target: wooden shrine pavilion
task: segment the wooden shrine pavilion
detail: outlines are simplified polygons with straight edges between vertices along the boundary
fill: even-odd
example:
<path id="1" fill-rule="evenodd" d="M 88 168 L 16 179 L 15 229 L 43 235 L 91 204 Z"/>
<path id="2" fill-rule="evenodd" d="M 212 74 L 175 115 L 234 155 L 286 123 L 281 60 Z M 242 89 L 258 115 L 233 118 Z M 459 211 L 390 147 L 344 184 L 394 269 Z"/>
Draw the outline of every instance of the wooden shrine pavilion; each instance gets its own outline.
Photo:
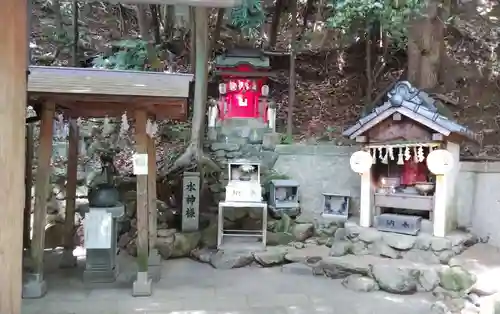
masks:
<path id="1" fill-rule="evenodd" d="M 40 129 L 40 143 L 37 154 L 38 158 L 36 180 L 33 234 L 30 249 L 32 268 L 23 285 L 23 298 L 40 298 L 46 293 L 46 285 L 43 277 L 44 265 L 43 259 L 45 244 L 45 225 L 47 201 L 50 184 L 53 126 L 56 111 L 61 113 L 70 120 L 68 159 L 67 169 L 65 230 L 64 241 L 65 249 L 61 265 L 68 268 L 77 264 L 73 254 L 73 240 L 79 135 L 75 119 L 95 117 L 119 117 L 126 112 L 135 117 L 135 141 L 137 154 L 148 154 L 148 176 L 137 176 L 138 231 L 138 250 L 147 256 L 150 248 L 155 247 L 156 233 L 156 149 L 153 137 L 146 135 L 147 119 L 176 119 L 185 120 L 187 116 L 187 98 L 189 94 L 189 86 L 194 75 L 187 74 L 129 71 L 115 71 L 95 69 L 29 66 L 28 83 L 28 103 L 39 108 L 41 124 Z M 25 227 L 30 225 L 26 221 L 30 217 L 31 207 L 31 186 L 32 178 L 28 177 L 26 181 Z M 26 169 L 32 169 L 31 158 L 28 156 Z M 29 146 L 27 151 L 33 150 Z"/>
<path id="2" fill-rule="evenodd" d="M 127 72 L 85 69 L 30 67 L 31 73 L 27 85 L 29 21 L 28 1 L 5 0 L 0 15 L 0 94 L 0 163 L 4 168 L 1 173 L 0 200 L 3 206 L 3 216 L 0 222 L 0 279 L 3 284 L 0 294 L 0 313 L 21 314 L 23 230 L 23 211 L 25 203 L 25 174 L 29 174 L 25 167 L 25 116 L 27 104 L 36 102 L 41 105 L 41 119 L 40 142 L 38 150 L 38 168 L 36 174 L 36 193 L 33 237 L 31 245 L 31 256 L 34 268 L 33 282 L 43 289 L 43 258 L 45 213 L 47 198 L 43 191 L 48 192 L 53 125 L 53 118 L 56 110 L 60 110 L 69 118 L 81 117 L 112 116 L 127 111 L 135 115 L 137 153 L 146 153 L 155 149 L 145 130 L 148 117 L 165 118 L 182 118 L 186 116 L 186 100 L 190 77 L 176 74 Z M 194 32 L 198 49 L 195 69 L 196 77 L 208 77 L 208 8 L 233 7 L 241 4 L 241 0 L 129 0 L 111 1 L 134 4 L 181 4 L 195 7 L 196 28 Z M 138 176 L 137 183 L 138 200 L 137 209 L 139 235 L 138 250 L 140 255 L 149 250 L 149 237 L 148 224 L 148 212 L 154 202 L 153 185 L 156 180 L 148 180 L 148 176 Z M 77 147 L 77 131 L 74 123 L 70 130 L 69 160 L 76 161 Z M 195 100 L 202 101 L 206 96 L 206 80 L 200 79 L 194 90 Z M 76 162 L 69 162 L 68 167 L 68 193 L 76 180 Z M 74 209 L 74 198 L 67 194 L 69 201 L 67 210 Z M 154 173 L 155 163 L 149 158 L 149 173 Z M 144 280 L 148 283 L 148 277 L 138 276 Z"/>

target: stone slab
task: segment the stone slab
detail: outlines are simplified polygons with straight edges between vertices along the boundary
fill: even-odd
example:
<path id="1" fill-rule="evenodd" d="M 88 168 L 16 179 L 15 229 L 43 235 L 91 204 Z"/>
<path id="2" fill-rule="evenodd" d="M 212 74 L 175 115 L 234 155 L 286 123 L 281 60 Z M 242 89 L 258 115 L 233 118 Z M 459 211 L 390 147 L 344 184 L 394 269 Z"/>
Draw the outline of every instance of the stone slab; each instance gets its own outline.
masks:
<path id="1" fill-rule="evenodd" d="M 28 276 L 27 281 L 23 283 L 22 292 L 22 299 L 33 299 L 42 298 L 47 292 L 47 286 L 45 280 L 43 280 L 41 275 L 37 274 L 33 274 Z"/>
<path id="2" fill-rule="evenodd" d="M 138 271 L 136 280 L 133 283 L 132 296 L 137 297 L 142 297 L 151 296 L 152 294 L 152 281 L 149 277 L 148 272 L 139 272 Z"/>
<path id="3" fill-rule="evenodd" d="M 148 257 L 148 274 L 150 279 L 154 282 L 158 282 L 161 278 L 161 257 L 156 249 L 152 249 Z"/>
<path id="4" fill-rule="evenodd" d="M 115 268 L 107 270 L 87 270 L 89 269 L 84 270 L 83 276 L 83 280 L 85 284 L 106 283 L 111 283 L 115 282 L 118 275 L 118 267 L 115 267 Z"/>

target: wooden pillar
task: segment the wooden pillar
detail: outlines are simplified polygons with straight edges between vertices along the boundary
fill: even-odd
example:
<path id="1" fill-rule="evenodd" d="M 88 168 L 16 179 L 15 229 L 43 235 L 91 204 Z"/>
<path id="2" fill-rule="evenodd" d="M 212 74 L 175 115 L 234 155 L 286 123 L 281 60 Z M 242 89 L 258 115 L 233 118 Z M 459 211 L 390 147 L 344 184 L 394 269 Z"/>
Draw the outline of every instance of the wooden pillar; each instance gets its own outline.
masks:
<path id="1" fill-rule="evenodd" d="M 149 243 L 148 269 L 149 275 L 155 282 L 160 280 L 161 276 L 161 257 L 156 249 L 157 233 L 157 205 L 156 198 L 157 194 L 156 183 L 157 166 L 156 161 L 156 149 L 155 136 L 151 134 L 148 138 L 147 154 L 148 153 L 148 183 L 147 193 L 148 199 L 149 219 L 148 223 Z"/>
<path id="2" fill-rule="evenodd" d="M 373 194 L 372 181 L 371 170 L 361 174 L 361 180 L 360 203 L 360 227 L 371 227 L 373 223 L 373 217 L 374 213 L 373 208 Z"/>
<path id="3" fill-rule="evenodd" d="M 26 147 L 25 174 L 25 206 L 24 210 L 23 231 L 23 247 L 29 250 L 31 239 L 31 213 L 32 207 L 31 205 L 32 201 L 33 167 L 34 145 L 34 126 L 32 123 L 26 125 Z"/>
<path id="4" fill-rule="evenodd" d="M 133 296 L 147 296 L 151 295 L 151 281 L 148 276 L 148 258 L 149 254 L 148 243 L 149 239 L 148 234 L 148 218 L 149 214 L 148 199 L 148 175 L 137 175 L 137 211 L 136 211 L 138 235 L 137 240 L 137 250 L 138 272 L 136 281 L 133 284 Z M 148 135 L 146 134 L 147 112 L 144 110 L 137 110 L 135 113 L 135 129 L 136 151 L 137 154 L 147 154 L 148 150 Z"/>
<path id="5" fill-rule="evenodd" d="M 157 217 L 156 194 L 156 175 L 157 171 L 156 156 L 156 150 L 155 139 L 153 135 L 152 137 L 148 137 L 148 145 L 147 149 L 148 157 L 148 183 L 147 194 L 148 198 L 149 218 L 149 249 L 151 250 L 156 247 L 157 231 Z"/>
<path id="6" fill-rule="evenodd" d="M 60 266 L 64 268 L 72 267 L 76 267 L 76 258 L 73 254 L 74 246 L 74 228 L 76 200 L 77 174 L 78 158 L 79 132 L 76 120 L 72 119 L 69 123 L 69 142 L 68 146 L 67 169 L 66 192 L 66 206 L 64 228 L 64 250 Z"/>
<path id="7" fill-rule="evenodd" d="M 24 148 L 25 130 L 26 83 L 27 28 L 26 1 L 12 0 L 4 0 L 0 12 L 0 75 L 0 163 L 2 167 L 0 174 L 0 199 L 2 203 L 2 219 L 0 219 L 0 280 L 1 284 L 0 293 L 0 313 L 21 314 L 21 306 L 22 260 L 24 190 L 25 146 Z"/>
<path id="8" fill-rule="evenodd" d="M 23 298 L 38 298 L 43 296 L 46 292 L 46 285 L 43 277 L 45 232 L 47 204 L 50 188 L 50 180 L 51 168 L 50 164 L 52 152 L 53 132 L 53 122 L 55 111 L 55 103 L 49 102 L 42 105 L 42 110 L 38 151 L 38 160 L 35 187 L 35 201 L 32 242 L 30 251 L 33 265 L 32 274 L 28 283 L 23 286 Z"/>

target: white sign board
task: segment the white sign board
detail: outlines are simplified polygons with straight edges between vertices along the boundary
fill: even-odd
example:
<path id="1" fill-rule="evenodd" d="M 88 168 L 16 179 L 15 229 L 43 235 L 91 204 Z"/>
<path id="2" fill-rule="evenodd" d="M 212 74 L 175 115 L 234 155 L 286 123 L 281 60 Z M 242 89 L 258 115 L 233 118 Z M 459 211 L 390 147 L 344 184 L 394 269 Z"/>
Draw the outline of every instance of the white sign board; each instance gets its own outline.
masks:
<path id="1" fill-rule="evenodd" d="M 148 155 L 146 154 L 135 154 L 132 156 L 133 168 L 133 174 L 136 175 L 147 175 L 148 173 Z"/>
<path id="2" fill-rule="evenodd" d="M 84 221 L 84 241 L 86 249 L 110 249 L 112 240 L 112 224 L 113 222 L 111 213 L 104 210 L 90 210 L 86 215 Z"/>
<path id="3" fill-rule="evenodd" d="M 259 184 L 253 184 L 249 183 L 243 184 L 237 184 L 233 183 L 226 186 L 226 199 L 225 197 L 226 202 L 262 202 L 261 187 Z"/>

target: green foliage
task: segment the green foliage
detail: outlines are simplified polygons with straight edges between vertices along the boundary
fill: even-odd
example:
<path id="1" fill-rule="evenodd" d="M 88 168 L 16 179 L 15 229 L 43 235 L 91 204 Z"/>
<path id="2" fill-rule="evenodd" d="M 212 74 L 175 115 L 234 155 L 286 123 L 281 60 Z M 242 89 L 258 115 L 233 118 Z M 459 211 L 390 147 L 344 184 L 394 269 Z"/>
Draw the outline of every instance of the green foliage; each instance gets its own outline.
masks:
<path id="1" fill-rule="evenodd" d="M 241 6 L 232 9 L 230 15 L 232 25 L 244 31 L 247 31 L 251 36 L 258 32 L 258 28 L 262 25 L 265 17 L 265 14 L 260 0 L 244 0 Z"/>
<path id="2" fill-rule="evenodd" d="M 372 27 L 374 23 L 378 22 L 383 31 L 392 39 L 395 44 L 400 44 L 405 41 L 409 27 L 410 20 L 414 17 L 420 15 L 425 4 L 424 0 L 332 0 L 331 6 L 333 10 L 333 14 L 328 20 L 328 25 L 333 28 L 340 29 L 345 34 L 357 27 L 362 27 L 365 31 L 367 26 Z"/>
<path id="3" fill-rule="evenodd" d="M 112 43 L 113 47 L 119 50 L 109 57 L 100 56 L 94 59 L 93 62 L 94 67 L 100 68 L 122 70 L 136 70 L 141 71 L 146 70 L 147 58 L 146 42 L 141 40 L 123 40 Z"/>

